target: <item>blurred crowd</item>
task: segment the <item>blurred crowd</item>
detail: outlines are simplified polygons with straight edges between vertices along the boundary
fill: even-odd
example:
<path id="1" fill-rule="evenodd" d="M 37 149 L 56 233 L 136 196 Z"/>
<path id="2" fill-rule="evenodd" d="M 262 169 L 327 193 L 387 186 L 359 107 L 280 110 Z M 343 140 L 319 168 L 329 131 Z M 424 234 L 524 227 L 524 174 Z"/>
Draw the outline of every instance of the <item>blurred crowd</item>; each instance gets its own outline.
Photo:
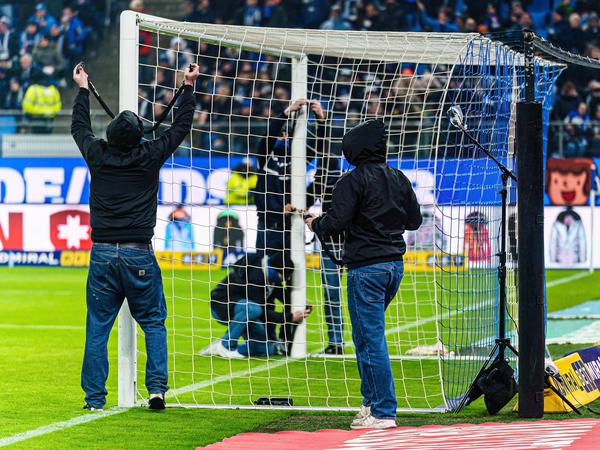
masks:
<path id="1" fill-rule="evenodd" d="M 182 3 L 184 20 L 189 22 L 222 23 L 253 26 L 315 28 L 337 30 L 410 31 L 501 33 L 514 30 L 531 29 L 557 46 L 574 53 L 600 59 L 600 1 L 594 0 L 492 0 L 206 0 L 188 0 Z M 277 102 L 290 98 L 285 86 L 274 84 L 274 66 L 268 58 L 257 65 L 247 62 L 238 65 L 232 63 L 237 57 L 234 50 L 227 49 L 221 64 L 217 67 L 210 57 L 202 59 L 204 73 L 217 75 L 204 78 L 201 92 L 213 94 L 199 97 L 200 124 L 209 119 L 215 124 L 231 115 L 243 117 L 265 117 L 278 112 Z M 555 96 L 556 104 L 551 116 L 553 121 L 560 124 L 551 135 L 551 152 L 572 156 L 600 156 L 600 73 L 577 68 L 568 70 L 559 79 Z M 202 148 L 238 150 L 242 151 L 248 144 L 240 140 L 239 150 L 228 134 L 214 134 L 203 139 Z M 177 50 L 185 49 L 186 43 L 177 39 L 172 39 L 169 50 L 161 52 L 164 67 L 174 64 L 174 58 L 180 58 L 179 64 L 187 63 Z M 383 107 L 373 102 L 349 105 L 339 101 L 328 109 L 334 112 L 359 113 L 361 108 L 377 109 Z M 343 69 L 334 81 L 339 84 L 337 96 L 350 84 L 350 70 L 346 81 Z M 165 91 L 164 96 L 153 106 L 160 112 L 170 99 L 171 91 Z M 381 98 L 386 97 L 386 86 L 383 82 L 377 95 Z M 160 84 L 166 73 L 159 70 L 155 83 Z M 145 11 L 142 0 L 134 0 L 140 11 Z M 411 68 L 402 69 L 403 75 L 412 76 Z M 235 86 L 225 80 L 238 76 Z M 240 136 L 248 132 L 252 135 L 252 130 L 240 130 Z M 398 112 L 410 115 L 410 110 Z M 255 99 L 273 99 L 272 102 Z M 206 54 L 202 48 L 200 55 Z"/>
<path id="2" fill-rule="evenodd" d="M 62 104 L 60 90 L 67 86 L 67 80 L 70 76 L 70 68 L 84 56 L 93 56 L 94 44 L 100 37 L 106 23 L 103 14 L 105 1 L 75 0 L 71 2 L 52 1 L 53 11 L 59 14 L 53 15 L 46 3 L 15 2 L 0 5 L 0 105 L 1 109 L 20 110 L 31 120 L 31 131 L 41 133 L 51 131 L 51 120 L 61 108 Z"/>
<path id="3" fill-rule="evenodd" d="M 232 24 L 254 26 L 317 28 L 331 30 L 414 31 L 501 33 L 528 28 L 565 50 L 600 59 L 600 0 L 296 0 L 187 0 L 181 3 L 180 19 L 191 22 Z M 248 139 L 261 135 L 267 125 L 263 119 L 278 114 L 289 97 L 289 86 L 274 81 L 281 70 L 270 56 L 265 56 L 257 63 L 250 58 L 237 64 L 239 56 L 234 49 L 226 48 L 217 56 L 210 47 L 192 48 L 195 44 L 175 37 L 162 45 L 157 61 L 151 34 L 141 34 L 140 63 L 159 67 L 141 72 L 141 82 L 147 86 L 139 93 L 149 101 L 140 104 L 142 114 L 150 120 L 158 116 L 173 97 L 172 89 L 156 90 L 154 86 L 173 86 L 171 67 L 183 67 L 198 53 L 204 76 L 198 86 L 198 123 L 200 127 L 208 122 L 217 132 L 197 137 L 201 140 L 198 146 L 206 149 L 241 152 L 248 148 Z M 81 59 L 90 60 L 105 27 L 127 4 L 118 0 L 110 0 L 115 4 L 112 18 L 104 16 L 105 0 L 55 0 L 50 8 L 44 3 L 12 3 L 0 5 L 0 106 L 4 109 L 21 109 L 31 117 L 50 115 L 60 107 L 60 91 L 71 67 Z M 571 67 L 558 80 L 551 120 L 562 125 L 550 130 L 551 152 L 572 156 L 600 156 L 600 73 Z M 373 101 L 353 102 L 357 92 L 349 93 L 352 71 L 343 67 L 331 79 L 338 102 L 326 106 L 332 115 L 372 112 L 386 106 Z M 225 126 L 219 133 L 219 123 L 230 122 L 232 115 L 235 119 L 258 118 L 235 130 Z M 380 79 L 377 93 L 364 93 L 370 98 L 384 98 L 391 87 Z M 134 0 L 127 6 L 135 11 L 154 13 L 142 0 Z M 413 67 L 401 67 L 400 75 L 411 78 Z M 362 75 L 366 85 L 372 75 L 365 71 Z M 403 89 L 402 78 L 393 89 Z M 397 111 L 405 115 L 417 111 Z"/>

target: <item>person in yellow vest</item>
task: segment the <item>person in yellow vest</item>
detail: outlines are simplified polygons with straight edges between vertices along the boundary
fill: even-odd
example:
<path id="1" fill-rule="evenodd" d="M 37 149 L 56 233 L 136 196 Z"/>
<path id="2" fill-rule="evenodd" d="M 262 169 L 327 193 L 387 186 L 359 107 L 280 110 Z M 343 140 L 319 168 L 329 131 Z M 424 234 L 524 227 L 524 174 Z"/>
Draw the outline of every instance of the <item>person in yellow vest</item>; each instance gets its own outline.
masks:
<path id="1" fill-rule="evenodd" d="M 227 187 L 226 196 L 224 202 L 227 205 L 246 205 L 253 202 L 251 195 L 252 192 L 255 188 L 259 177 L 254 173 L 252 173 L 253 169 L 252 161 L 248 158 L 244 158 L 244 160 L 234 167 L 230 176 L 227 182 Z"/>
<path id="2" fill-rule="evenodd" d="M 52 131 L 54 119 L 62 107 L 60 92 L 54 85 L 50 83 L 50 78 L 43 76 L 39 76 L 36 81 L 29 86 L 24 95 L 22 103 L 22 109 L 31 126 L 31 132 L 36 134 L 51 133 Z"/>

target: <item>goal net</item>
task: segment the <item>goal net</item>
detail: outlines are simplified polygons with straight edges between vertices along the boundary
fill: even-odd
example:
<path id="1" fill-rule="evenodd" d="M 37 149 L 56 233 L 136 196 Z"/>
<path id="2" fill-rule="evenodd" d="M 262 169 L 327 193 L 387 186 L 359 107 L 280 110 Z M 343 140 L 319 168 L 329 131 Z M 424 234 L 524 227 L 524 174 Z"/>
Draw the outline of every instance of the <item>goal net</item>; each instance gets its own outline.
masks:
<path id="1" fill-rule="evenodd" d="M 360 386 L 346 305 L 345 272 L 334 264 L 308 230 L 299 213 L 284 214 L 285 204 L 318 213 L 327 208 L 333 184 L 349 166 L 342 156 L 341 139 L 346 130 L 367 119 L 381 118 L 388 129 L 388 164 L 401 169 L 413 183 L 424 217 L 420 230 L 406 233 L 405 273 L 399 292 L 386 313 L 386 336 L 390 352 L 399 410 L 449 411 L 470 386 L 498 334 L 498 260 L 500 224 L 500 175 L 496 167 L 449 124 L 445 113 L 450 106 L 461 105 L 469 131 L 509 168 L 514 168 L 515 105 L 523 96 L 523 55 L 477 34 L 352 32 L 261 28 L 183 23 L 125 11 L 121 20 L 120 108 L 137 111 L 150 125 L 159 117 L 181 83 L 182 72 L 191 62 L 201 65 L 201 75 L 194 88 L 197 104 L 192 133 L 161 170 L 158 218 L 154 244 L 162 269 L 168 312 L 170 404 L 221 407 L 261 407 L 259 398 L 276 407 L 352 409 L 361 405 Z M 125 309 L 120 318 L 119 396 L 121 405 L 142 404 L 147 395 L 143 386 L 145 357 L 143 340 Z M 509 185 L 509 306 L 506 327 L 516 344 L 516 184 Z M 548 107 L 557 68 L 544 60 L 536 59 L 537 98 Z M 312 313 L 301 323 L 293 322 L 293 313 L 312 305 Z M 325 243 L 339 257 L 340 239 Z M 170 126 L 172 116 L 150 137 L 156 137 Z"/>

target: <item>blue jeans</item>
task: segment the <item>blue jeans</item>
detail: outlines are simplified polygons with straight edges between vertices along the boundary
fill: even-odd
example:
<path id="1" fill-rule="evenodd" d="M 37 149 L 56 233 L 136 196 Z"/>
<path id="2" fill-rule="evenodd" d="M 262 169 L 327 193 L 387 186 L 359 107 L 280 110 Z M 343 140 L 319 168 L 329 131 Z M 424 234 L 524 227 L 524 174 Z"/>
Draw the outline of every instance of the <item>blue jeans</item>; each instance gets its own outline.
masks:
<path id="1" fill-rule="evenodd" d="M 272 355 L 274 351 L 273 343 L 268 342 L 266 325 L 263 321 L 264 315 L 264 307 L 258 304 L 248 300 L 242 299 L 235 304 L 233 310 L 233 316 L 230 321 L 225 317 L 221 317 L 212 309 L 213 317 L 222 324 L 227 325 L 228 328 L 221 340 L 224 346 L 230 350 L 236 350 L 243 355 L 248 356 L 265 356 Z M 240 338 L 244 338 L 245 343 L 237 345 Z"/>
<path id="2" fill-rule="evenodd" d="M 325 299 L 325 318 L 327 326 L 329 344 L 338 345 L 343 344 L 343 321 L 340 303 L 340 294 L 341 290 L 340 283 L 340 268 L 323 252 L 321 252 L 321 276 Z"/>
<path id="3" fill-rule="evenodd" d="M 380 263 L 348 270 L 347 284 L 349 313 L 352 325 L 352 335 L 356 350 L 358 371 L 361 379 L 361 391 L 363 398 L 363 405 L 371 407 L 371 413 L 374 417 L 382 419 L 389 418 L 395 418 L 397 406 L 394 383 L 385 333 L 385 311 L 397 293 L 404 271 L 403 261 Z"/>
<path id="4" fill-rule="evenodd" d="M 86 339 L 81 381 L 82 387 L 86 394 L 85 401 L 93 407 L 103 407 L 107 393 L 105 385 L 108 374 L 108 362 L 107 345 L 110 332 L 123 302 L 126 297 L 131 314 L 143 330 L 145 337 L 147 357 L 146 370 L 146 386 L 149 393 L 163 393 L 168 390 L 168 358 L 165 322 L 167 313 L 160 269 L 151 250 L 119 247 L 111 244 L 93 244 L 86 288 L 87 306 Z"/>

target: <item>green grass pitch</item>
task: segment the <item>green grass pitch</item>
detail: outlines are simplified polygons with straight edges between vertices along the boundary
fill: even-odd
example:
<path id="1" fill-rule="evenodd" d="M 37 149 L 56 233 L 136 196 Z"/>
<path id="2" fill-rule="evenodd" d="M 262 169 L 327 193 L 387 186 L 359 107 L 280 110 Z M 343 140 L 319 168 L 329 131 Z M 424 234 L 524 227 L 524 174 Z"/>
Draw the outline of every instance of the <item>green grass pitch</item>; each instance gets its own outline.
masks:
<path id="1" fill-rule="evenodd" d="M 84 340 L 86 271 L 77 269 L 3 268 L 0 272 L 0 384 L 3 400 L 0 406 L 0 439 L 85 415 L 81 410 L 83 395 L 79 386 L 80 369 Z M 188 391 L 184 387 L 219 375 L 265 366 L 265 361 L 228 361 L 203 359 L 191 356 L 225 329 L 207 320 L 207 303 L 195 299 L 206 298 L 207 278 L 199 272 L 164 273 L 165 290 L 170 310 L 174 305 L 178 315 L 169 319 L 171 360 L 175 365 L 175 377 L 170 381 L 173 389 L 184 388 L 170 403 L 228 403 L 232 392 L 236 392 L 235 403 L 249 403 L 263 387 L 274 386 L 273 395 L 285 394 L 291 389 L 298 403 L 310 401 L 335 406 L 355 406 L 359 404 L 357 375 L 353 360 L 326 360 L 313 358 L 311 364 L 281 361 L 278 367 L 257 372 L 251 385 L 246 376 Z M 347 428 L 351 413 L 204 409 L 170 409 L 162 413 L 155 413 L 142 408 L 134 408 L 117 414 L 15 443 L 14 448 L 189 448 L 214 442 L 243 431 L 276 431 L 287 429 Z M 419 289 L 428 289 L 425 280 L 406 278 L 404 282 L 403 300 L 392 306 L 407 322 L 398 326 L 398 330 L 388 336 L 394 353 L 402 354 L 410 342 L 429 343 L 435 323 L 426 321 L 410 328 L 408 322 L 417 320 L 417 312 L 410 308 L 411 294 L 419 297 Z M 397 385 L 399 403 L 415 407 L 436 405 L 435 387 L 437 379 L 421 379 L 431 361 L 394 361 L 394 371 L 402 370 L 402 382 Z M 402 414 L 397 422 L 402 425 L 441 424 L 515 419 L 516 415 L 507 407 L 502 414 L 491 418 L 485 415 L 482 403 L 476 402 L 460 414 Z M 548 305 L 550 312 L 595 298 L 600 275 L 596 273 L 572 282 L 554 286 L 548 290 Z M 309 351 L 316 351 L 324 331 L 319 293 L 307 292 L 309 300 L 317 305 L 309 327 Z M 107 409 L 116 406 L 116 329 L 109 344 L 111 371 L 108 382 L 109 395 Z M 548 271 L 548 281 L 572 275 L 572 271 Z M 556 357 L 577 346 L 551 346 L 552 353 Z M 429 304 L 419 308 L 419 320 L 429 316 Z M 326 373 L 329 382 L 310 384 L 309 379 L 322 379 Z M 218 281 L 223 272 L 211 272 L 212 281 Z M 189 337 L 192 327 L 195 338 L 193 343 Z M 143 354 L 138 365 L 143 368 Z"/>

